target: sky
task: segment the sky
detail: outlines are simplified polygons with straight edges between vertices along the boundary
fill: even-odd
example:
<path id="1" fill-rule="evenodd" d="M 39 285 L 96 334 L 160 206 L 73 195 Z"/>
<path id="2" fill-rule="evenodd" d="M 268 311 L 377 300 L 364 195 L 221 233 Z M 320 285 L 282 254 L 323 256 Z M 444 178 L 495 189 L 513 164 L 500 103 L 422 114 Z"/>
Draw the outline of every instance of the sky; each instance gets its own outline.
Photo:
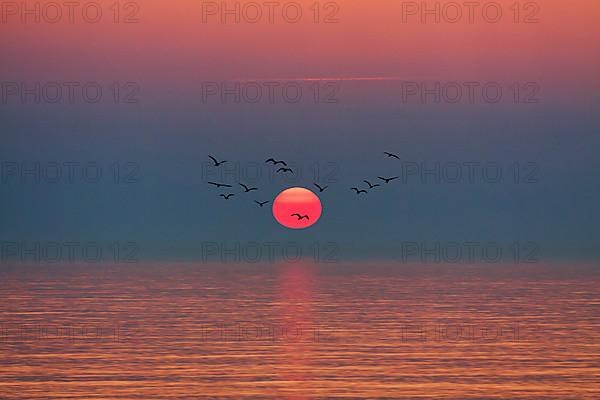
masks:
<path id="1" fill-rule="evenodd" d="M 486 0 L 474 9 L 471 21 L 466 7 L 459 19 L 447 1 L 439 2 L 440 22 L 419 8 L 422 2 L 378 1 L 302 2 L 283 13 L 284 2 L 275 5 L 271 21 L 264 3 L 257 23 L 248 2 L 239 3 L 240 15 L 222 14 L 220 3 L 183 0 L 167 1 L 120 2 L 118 15 L 109 1 L 96 1 L 102 14 L 94 24 L 94 10 L 75 8 L 71 18 L 64 7 L 60 19 L 46 1 L 39 2 L 41 20 L 4 4 L 0 18 L 2 144 L 0 148 L 0 241 L 7 242 L 97 241 L 103 243 L 136 242 L 142 260 L 201 260 L 203 244 L 264 242 L 337 243 L 342 260 L 399 259 L 402 243 L 497 242 L 508 248 L 514 243 L 536 243 L 541 260 L 600 260 L 599 111 L 600 63 L 600 4 L 587 1 L 519 2 L 518 16 L 511 0 L 494 2 L 503 12 L 496 23 Z M 267 207 L 260 209 L 252 200 L 273 200 L 281 190 L 295 185 L 311 188 L 316 181 L 330 185 L 320 196 L 324 212 L 318 223 L 303 231 L 288 230 L 277 223 Z M 295 182 L 271 174 L 264 161 L 271 156 L 294 164 L 303 175 Z M 64 166 L 58 183 L 19 176 L 23 166 L 34 169 L 37 162 L 49 174 L 54 162 Z M 349 189 L 385 175 L 402 177 L 361 197 Z M 248 196 L 238 192 L 237 182 L 248 182 L 255 165 L 260 165 L 262 177 L 253 183 L 260 190 Z M 458 163 L 463 177 L 456 182 L 420 172 L 437 166 L 448 173 Z M 221 192 L 206 183 L 213 179 L 234 184 L 236 197 L 226 201 L 218 196 Z M 102 176 L 95 184 L 82 179 L 79 167 L 91 163 L 101 168 Z M 210 167 L 209 155 L 228 160 L 229 177 Z M 485 164 L 503 173 L 497 182 L 480 171 Z M 70 184 L 64 163 L 80 163 Z M 466 165 L 478 165 L 473 180 L 469 182 Z M 294 24 L 294 9 L 301 9 L 302 17 Z M 64 82 L 73 82 L 73 101 Z M 397 154 L 401 160 L 385 157 L 384 150 Z M 103 96 L 91 102 L 99 86 Z M 23 86 L 35 92 L 23 95 Z M 435 11 L 435 1 L 425 4 Z"/>

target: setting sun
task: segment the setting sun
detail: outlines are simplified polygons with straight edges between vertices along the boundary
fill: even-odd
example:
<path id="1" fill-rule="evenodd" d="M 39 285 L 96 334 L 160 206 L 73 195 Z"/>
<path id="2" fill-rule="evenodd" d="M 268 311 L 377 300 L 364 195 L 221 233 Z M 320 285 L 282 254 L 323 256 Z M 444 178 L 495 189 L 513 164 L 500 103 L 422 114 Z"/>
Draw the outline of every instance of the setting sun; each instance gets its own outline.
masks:
<path id="1" fill-rule="evenodd" d="M 273 214 L 276 220 L 282 225 L 288 228 L 295 229 L 301 229 L 309 227 L 316 223 L 320 218 L 322 210 L 322 206 L 320 200 L 316 194 L 307 189 L 299 187 L 294 187 L 282 191 L 275 199 L 273 205 Z"/>

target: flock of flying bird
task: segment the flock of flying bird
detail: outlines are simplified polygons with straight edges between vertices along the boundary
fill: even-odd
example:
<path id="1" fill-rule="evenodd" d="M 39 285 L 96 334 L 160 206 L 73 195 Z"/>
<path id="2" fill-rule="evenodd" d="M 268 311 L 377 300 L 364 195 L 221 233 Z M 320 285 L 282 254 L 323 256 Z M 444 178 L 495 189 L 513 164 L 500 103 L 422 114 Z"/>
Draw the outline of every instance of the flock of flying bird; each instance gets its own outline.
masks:
<path id="1" fill-rule="evenodd" d="M 374 184 L 367 180 L 362 181 L 367 184 L 369 188 L 362 189 L 358 187 L 352 187 L 351 190 L 354 190 L 357 195 L 359 195 L 363 193 L 366 194 L 368 193 L 368 190 L 374 189 L 382 185 L 378 183 L 374 183 Z M 399 178 L 398 176 L 389 177 L 389 178 L 378 176 L 377 178 L 386 184 L 388 184 L 392 181 Z M 383 153 L 389 158 L 393 158 L 400 159 L 398 155 L 388 152 Z"/>
<path id="2" fill-rule="evenodd" d="M 354 190 L 357 195 L 366 194 L 371 190 L 381 186 L 383 184 L 389 184 L 394 180 L 400 178 L 397 176 L 387 177 L 378 176 L 377 178 L 383 183 L 372 183 L 366 179 L 362 181 L 368 185 L 368 188 L 353 187 L 349 190 Z M 273 158 L 270 158 L 265 161 L 266 164 L 271 164 L 276 167 L 276 166 L 281 165 L 280 169 L 277 169 L 276 173 L 295 173 L 284 160 L 277 160 Z M 249 193 L 254 191 L 258 191 L 258 187 L 250 187 L 242 183 L 237 184 L 243 189 L 243 193 Z M 233 186 L 229 184 L 209 181 L 208 184 L 216 187 L 217 188 L 232 188 Z M 212 160 L 214 167 L 218 167 L 228 162 L 227 160 L 219 161 L 213 156 L 209 155 L 208 157 Z M 233 193 L 222 193 L 218 195 L 226 200 L 228 200 L 236 195 Z M 320 193 L 325 191 L 330 186 L 322 186 L 317 183 L 313 183 Z M 254 200 L 255 203 L 262 208 L 271 201 L 262 201 Z M 388 152 L 383 153 L 389 158 L 393 158 L 400 159 L 398 155 Z M 304 218 L 308 219 L 308 216 L 303 216 L 299 214 L 291 214 L 300 220 Z"/>
<path id="3" fill-rule="evenodd" d="M 293 174 L 293 170 L 289 168 L 286 162 L 282 160 L 275 160 L 274 158 L 270 158 L 264 162 L 268 164 L 270 163 L 275 166 L 282 165 L 276 172 L 279 173 L 285 173 L 289 172 Z M 209 181 L 208 184 L 216 187 L 217 188 L 232 188 L 233 186 L 229 184 L 223 183 L 213 182 Z M 257 191 L 259 189 L 256 187 L 250 187 L 242 183 L 237 184 L 242 187 L 244 193 L 248 193 L 253 191 Z M 215 167 L 218 167 L 228 162 L 227 160 L 219 161 L 213 156 L 209 155 L 208 157 L 212 160 Z M 223 193 L 218 195 L 226 200 L 227 200 L 236 195 L 233 193 Z M 262 208 L 271 201 L 262 201 L 254 200 L 255 203 Z M 297 218 L 301 219 L 300 217 Z"/>

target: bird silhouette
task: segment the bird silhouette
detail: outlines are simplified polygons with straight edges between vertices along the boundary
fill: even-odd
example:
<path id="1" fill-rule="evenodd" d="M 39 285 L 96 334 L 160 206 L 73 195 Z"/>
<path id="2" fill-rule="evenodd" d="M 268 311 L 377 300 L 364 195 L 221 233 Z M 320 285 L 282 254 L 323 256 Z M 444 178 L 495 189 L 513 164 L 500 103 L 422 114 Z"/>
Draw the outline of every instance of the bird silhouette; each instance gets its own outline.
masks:
<path id="1" fill-rule="evenodd" d="M 230 194 L 224 195 L 226 194 L 220 194 L 220 197 L 222 197 L 226 200 L 227 200 L 231 197 L 236 195 L 234 194 Z"/>
<path id="2" fill-rule="evenodd" d="M 213 162 L 215 167 L 217 167 L 227 162 L 226 160 L 222 161 L 217 161 L 217 159 L 210 155 L 208 156 Z"/>
<path id="3" fill-rule="evenodd" d="M 319 190 L 319 192 L 322 192 L 328 188 L 328 186 L 321 187 L 319 184 L 315 183 L 313 183 L 315 187 L 316 186 Z"/>
<path id="4" fill-rule="evenodd" d="M 302 215 L 298 213 L 293 213 L 295 214 L 291 214 L 291 216 L 296 216 L 298 220 L 306 219 L 309 220 L 309 216 L 307 215 Z"/>
<path id="5" fill-rule="evenodd" d="M 277 165 L 281 164 L 287 167 L 287 163 L 285 161 L 281 160 L 276 160 L 273 158 L 269 158 L 269 159 L 265 161 L 265 163 L 269 163 L 269 162 L 273 164 L 273 165 Z"/>
<path id="6" fill-rule="evenodd" d="M 266 204 L 270 202 L 268 201 L 260 202 L 255 200 L 254 202 L 258 204 L 261 208 Z"/>
<path id="7" fill-rule="evenodd" d="M 396 179 L 400 177 L 397 176 L 395 177 L 387 178 L 381 177 L 377 177 L 382 180 L 387 184 L 391 181 Z"/>
<path id="8" fill-rule="evenodd" d="M 379 184 L 374 184 L 374 185 L 369 182 L 370 181 L 364 180 L 362 181 L 368 184 L 370 189 L 373 189 L 375 187 L 382 186 Z"/>
<path id="9" fill-rule="evenodd" d="M 254 187 L 250 188 L 247 186 L 241 183 L 238 184 L 244 188 L 244 192 L 246 193 L 256 190 L 258 190 L 259 189 Z"/>
<path id="10" fill-rule="evenodd" d="M 212 182 L 208 182 L 208 184 L 216 186 L 218 188 L 222 187 L 226 187 L 231 188 L 232 186 L 227 184 Z"/>
<path id="11" fill-rule="evenodd" d="M 386 154 L 388 158 L 393 158 L 400 159 L 398 155 L 388 152 L 384 152 L 385 156 Z"/>
<path id="12" fill-rule="evenodd" d="M 352 187 L 351 190 L 355 190 L 357 195 L 359 195 L 361 193 L 368 193 L 367 190 L 362 190 L 355 187 Z"/>
<path id="13" fill-rule="evenodd" d="M 278 169 L 277 172 L 289 172 L 293 174 L 293 170 L 290 168 L 286 168 L 282 167 Z"/>

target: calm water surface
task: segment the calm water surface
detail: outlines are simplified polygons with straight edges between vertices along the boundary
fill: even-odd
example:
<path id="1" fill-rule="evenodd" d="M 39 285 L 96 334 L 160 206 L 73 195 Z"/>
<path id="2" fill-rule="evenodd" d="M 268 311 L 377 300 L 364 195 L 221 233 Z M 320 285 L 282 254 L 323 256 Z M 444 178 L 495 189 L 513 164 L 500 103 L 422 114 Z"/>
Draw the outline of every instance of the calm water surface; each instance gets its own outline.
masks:
<path id="1" fill-rule="evenodd" d="M 0 270 L 0 399 L 159 399 L 226 398 L 319 399 L 324 398 L 469 399 L 600 399 L 600 265 L 479 266 L 329 265 L 293 264 L 274 266 L 172 264 L 119 267 L 61 266 L 2 266 Z"/>

